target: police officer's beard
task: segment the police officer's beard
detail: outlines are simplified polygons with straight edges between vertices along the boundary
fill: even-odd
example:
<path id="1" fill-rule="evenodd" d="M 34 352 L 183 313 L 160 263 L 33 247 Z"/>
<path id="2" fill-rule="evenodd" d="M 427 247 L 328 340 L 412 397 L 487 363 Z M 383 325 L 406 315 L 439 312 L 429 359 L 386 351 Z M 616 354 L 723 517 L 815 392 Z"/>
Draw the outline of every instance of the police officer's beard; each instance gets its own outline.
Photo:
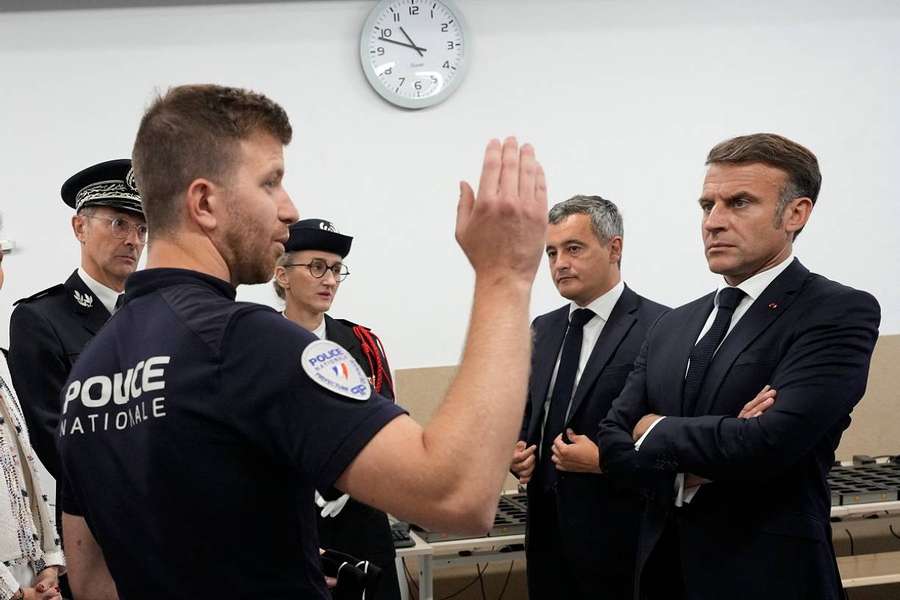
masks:
<path id="1" fill-rule="evenodd" d="M 232 282 L 236 285 L 241 284 L 255 284 L 269 282 L 272 278 L 277 257 L 273 256 L 270 246 L 271 235 L 267 232 L 254 229 L 252 219 L 236 214 L 231 225 L 225 233 L 225 250 L 229 255 L 224 257 L 229 267 Z"/>

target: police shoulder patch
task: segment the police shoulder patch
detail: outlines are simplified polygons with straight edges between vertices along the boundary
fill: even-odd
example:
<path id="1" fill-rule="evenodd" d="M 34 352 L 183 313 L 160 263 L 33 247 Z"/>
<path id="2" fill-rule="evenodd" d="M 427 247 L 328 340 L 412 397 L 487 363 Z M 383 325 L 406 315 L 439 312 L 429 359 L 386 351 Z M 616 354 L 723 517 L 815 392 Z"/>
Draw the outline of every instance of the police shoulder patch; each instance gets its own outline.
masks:
<path id="1" fill-rule="evenodd" d="M 367 377 L 362 369 L 352 356 L 341 346 L 333 342 L 325 340 L 318 340 L 309 344 L 302 353 L 301 360 L 301 366 L 310 379 L 322 387 L 340 395 L 359 401 L 367 401 L 371 395 L 371 388 Z"/>

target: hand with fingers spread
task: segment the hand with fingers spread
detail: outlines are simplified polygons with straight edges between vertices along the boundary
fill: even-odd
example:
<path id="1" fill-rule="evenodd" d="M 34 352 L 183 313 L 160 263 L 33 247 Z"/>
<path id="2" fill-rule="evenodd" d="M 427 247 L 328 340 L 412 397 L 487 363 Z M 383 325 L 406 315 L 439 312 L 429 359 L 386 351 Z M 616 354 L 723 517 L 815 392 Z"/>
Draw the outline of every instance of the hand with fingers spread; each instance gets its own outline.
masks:
<path id="1" fill-rule="evenodd" d="M 456 238 L 476 272 L 476 279 L 481 278 L 487 281 L 517 281 L 531 285 L 542 255 L 547 225 L 547 190 L 543 169 L 536 159 L 533 147 L 526 143 L 520 148 L 516 139 L 510 136 L 502 144 L 497 140 L 491 140 L 486 149 L 477 195 L 467 182 L 461 182 L 456 227 Z"/>
<path id="2" fill-rule="evenodd" d="M 525 442 L 520 440 L 516 444 L 511 462 L 510 469 L 518 478 L 521 485 L 525 485 L 529 482 L 534 471 L 536 458 L 535 454 L 536 450 L 536 445 L 526 446 Z"/>
<path id="3" fill-rule="evenodd" d="M 774 403 L 776 394 L 776 390 L 772 389 L 770 385 L 766 385 L 757 395 L 754 399 L 744 405 L 737 418 L 746 419 L 759 417 L 770 408 Z"/>
<path id="4" fill-rule="evenodd" d="M 599 447 L 587 436 L 577 434 L 570 428 L 565 431 L 569 442 L 564 441 L 561 434 L 554 439 L 551 459 L 557 470 L 570 472 L 593 473 L 601 473 L 600 464 Z"/>

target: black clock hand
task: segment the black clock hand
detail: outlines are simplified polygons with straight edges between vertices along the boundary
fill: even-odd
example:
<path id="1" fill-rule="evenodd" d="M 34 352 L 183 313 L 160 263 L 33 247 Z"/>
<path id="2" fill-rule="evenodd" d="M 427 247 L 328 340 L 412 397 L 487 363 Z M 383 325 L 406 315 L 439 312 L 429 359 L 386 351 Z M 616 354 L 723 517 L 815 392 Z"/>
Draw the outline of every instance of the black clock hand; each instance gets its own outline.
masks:
<path id="1" fill-rule="evenodd" d="M 382 41 L 387 42 L 406 47 L 411 48 L 417 51 L 421 56 L 421 52 L 427 51 L 427 49 L 397 41 L 388 38 L 380 37 L 376 38 Z"/>
<path id="2" fill-rule="evenodd" d="M 410 44 L 412 44 L 414 48 L 418 53 L 422 58 L 423 56 L 422 49 L 417 46 L 415 46 L 415 44 L 408 34 L 407 34 L 402 26 L 399 27 L 399 28 L 401 32 L 406 38 Z"/>

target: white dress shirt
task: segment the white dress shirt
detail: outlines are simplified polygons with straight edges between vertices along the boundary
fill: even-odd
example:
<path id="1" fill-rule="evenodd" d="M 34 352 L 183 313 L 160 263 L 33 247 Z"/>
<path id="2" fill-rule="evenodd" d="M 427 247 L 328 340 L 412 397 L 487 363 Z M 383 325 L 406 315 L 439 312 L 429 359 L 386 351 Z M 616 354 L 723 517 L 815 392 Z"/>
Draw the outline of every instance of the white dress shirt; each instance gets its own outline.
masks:
<path id="1" fill-rule="evenodd" d="M 95 280 L 80 266 L 78 269 L 78 275 L 87 286 L 101 302 L 111 315 L 114 311 L 120 293 Z"/>
<path id="2" fill-rule="evenodd" d="M 321 340 L 326 340 L 326 323 L 323 316 L 320 325 L 315 328 L 311 333 Z"/>
<path id="3" fill-rule="evenodd" d="M 573 302 L 569 308 L 569 319 L 575 310 L 583 308 L 592 310 L 595 314 L 583 327 L 583 336 L 581 350 L 573 388 L 573 397 L 578 385 L 579 381 L 594 348 L 613 309 L 624 291 L 624 281 L 620 280 L 615 286 L 605 293 L 585 306 L 580 306 Z M 561 346 L 550 382 L 544 404 L 543 419 L 541 426 L 541 438 L 543 442 L 543 432 L 549 412 L 549 407 L 556 381 L 562 350 Z M 571 397 L 566 412 L 566 420 L 571 408 Z M 540 454 L 541 443 L 537 448 Z"/>
<path id="4" fill-rule="evenodd" d="M 723 277 L 719 284 L 714 301 L 714 306 L 698 336 L 695 343 L 699 341 L 713 325 L 718 309 L 718 292 L 727 287 L 736 287 L 742 290 L 745 294 L 736 307 L 723 340 L 726 338 L 755 301 L 764 291 L 793 261 L 793 255 L 791 254 L 779 264 L 767 270 L 760 272 L 735 286 L 729 286 Z M 685 488 L 685 473 L 677 473 L 675 481 L 675 505 L 680 506 L 690 502 L 699 490 L 702 484 Z M 639 450 L 640 446 L 654 428 L 666 416 L 662 416 L 653 423 L 635 444 L 635 449 Z M 688 369 L 691 364 L 688 360 Z"/>

